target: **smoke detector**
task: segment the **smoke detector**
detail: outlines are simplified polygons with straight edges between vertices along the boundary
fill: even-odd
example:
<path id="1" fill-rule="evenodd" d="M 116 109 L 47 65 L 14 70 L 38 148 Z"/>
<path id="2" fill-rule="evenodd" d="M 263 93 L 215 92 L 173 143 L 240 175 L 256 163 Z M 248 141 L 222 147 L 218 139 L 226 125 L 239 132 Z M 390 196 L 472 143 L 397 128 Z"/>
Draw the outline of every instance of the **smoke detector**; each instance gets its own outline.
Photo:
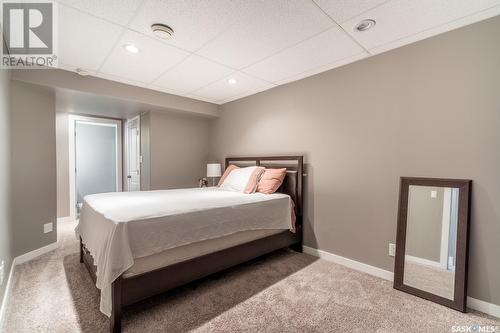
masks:
<path id="1" fill-rule="evenodd" d="M 158 23 L 154 23 L 156 24 L 151 25 L 151 29 L 154 35 L 162 39 L 168 39 L 172 38 L 174 34 L 174 30 L 170 27 L 167 25 Z"/>

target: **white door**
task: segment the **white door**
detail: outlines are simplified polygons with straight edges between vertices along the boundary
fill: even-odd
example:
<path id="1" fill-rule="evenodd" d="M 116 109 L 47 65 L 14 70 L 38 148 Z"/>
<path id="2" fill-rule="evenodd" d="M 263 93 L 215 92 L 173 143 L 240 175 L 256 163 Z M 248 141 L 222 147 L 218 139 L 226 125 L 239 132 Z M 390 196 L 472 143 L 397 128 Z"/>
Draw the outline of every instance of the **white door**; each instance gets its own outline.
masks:
<path id="1" fill-rule="evenodd" d="M 140 191 L 140 165 L 141 161 L 140 152 L 140 119 L 141 118 L 137 117 L 127 121 L 127 173 L 127 191 Z"/>

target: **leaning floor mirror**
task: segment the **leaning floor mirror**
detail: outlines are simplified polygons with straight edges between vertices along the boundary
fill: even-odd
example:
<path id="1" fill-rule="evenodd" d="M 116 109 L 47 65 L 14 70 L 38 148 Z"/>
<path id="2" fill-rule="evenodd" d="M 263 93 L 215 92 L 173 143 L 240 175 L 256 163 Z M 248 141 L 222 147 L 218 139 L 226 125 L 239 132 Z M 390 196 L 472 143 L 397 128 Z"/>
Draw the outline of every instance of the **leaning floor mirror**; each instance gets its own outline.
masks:
<path id="1" fill-rule="evenodd" d="M 468 254 L 468 236 L 470 209 L 470 200 L 471 180 L 463 180 L 422 178 L 411 178 L 401 177 L 394 277 L 394 288 L 429 300 L 463 312 L 466 310 L 467 268 Z"/>

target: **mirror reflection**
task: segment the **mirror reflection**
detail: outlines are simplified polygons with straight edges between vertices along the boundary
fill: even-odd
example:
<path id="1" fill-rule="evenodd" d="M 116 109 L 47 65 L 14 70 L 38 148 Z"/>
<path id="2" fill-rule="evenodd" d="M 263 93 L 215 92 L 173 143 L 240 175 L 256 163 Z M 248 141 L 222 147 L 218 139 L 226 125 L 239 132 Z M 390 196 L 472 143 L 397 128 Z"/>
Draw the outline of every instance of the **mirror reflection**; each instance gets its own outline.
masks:
<path id="1" fill-rule="evenodd" d="M 420 289 L 445 298 L 453 300 L 454 292 L 455 270 L 459 188 L 410 185 L 408 197 L 405 256 L 403 284 Z"/>

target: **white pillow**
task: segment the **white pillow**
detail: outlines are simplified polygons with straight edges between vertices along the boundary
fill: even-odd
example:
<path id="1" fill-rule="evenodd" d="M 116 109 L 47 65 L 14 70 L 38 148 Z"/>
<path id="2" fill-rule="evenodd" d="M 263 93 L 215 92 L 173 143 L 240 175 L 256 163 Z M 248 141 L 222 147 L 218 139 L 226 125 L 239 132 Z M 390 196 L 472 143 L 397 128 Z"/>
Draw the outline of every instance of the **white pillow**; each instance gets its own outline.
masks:
<path id="1" fill-rule="evenodd" d="M 220 186 L 221 189 L 239 192 L 249 193 L 253 193 L 259 180 L 264 168 L 253 166 L 250 167 L 238 168 L 231 171 L 224 181 Z"/>

